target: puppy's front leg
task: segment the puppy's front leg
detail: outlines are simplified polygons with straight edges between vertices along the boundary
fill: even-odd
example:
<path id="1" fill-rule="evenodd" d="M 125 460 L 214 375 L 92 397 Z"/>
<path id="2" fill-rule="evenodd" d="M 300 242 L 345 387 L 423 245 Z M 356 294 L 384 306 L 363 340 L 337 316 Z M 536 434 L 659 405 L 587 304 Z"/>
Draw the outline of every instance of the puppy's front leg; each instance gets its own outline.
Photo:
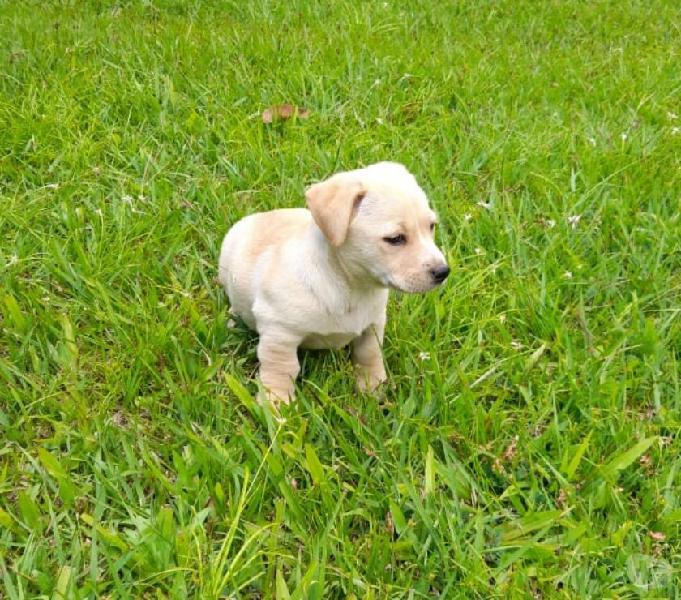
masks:
<path id="1" fill-rule="evenodd" d="M 285 336 L 265 332 L 260 337 L 257 352 L 260 363 L 259 377 L 262 383 L 274 401 L 282 401 L 287 403 L 294 398 L 294 382 L 300 370 L 297 354 L 297 350 L 300 340 Z"/>
<path id="2" fill-rule="evenodd" d="M 362 335 L 353 341 L 353 346 L 352 359 L 355 366 L 357 377 L 357 383 L 360 390 L 365 391 L 371 391 L 377 388 L 379 384 L 386 380 L 386 374 L 382 355 L 383 327 L 379 325 L 374 325 L 366 329 Z"/>

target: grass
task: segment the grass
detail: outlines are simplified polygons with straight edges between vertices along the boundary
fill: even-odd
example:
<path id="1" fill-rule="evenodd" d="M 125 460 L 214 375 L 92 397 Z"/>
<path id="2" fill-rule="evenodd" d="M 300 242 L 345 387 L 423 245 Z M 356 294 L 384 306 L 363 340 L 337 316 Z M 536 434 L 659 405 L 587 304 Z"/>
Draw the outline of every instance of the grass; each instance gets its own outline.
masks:
<path id="1" fill-rule="evenodd" d="M 354 2 L 25 1 L 1 0 L 0 10 L 0 598 L 338 598 L 681 597 L 681 444 L 681 306 L 681 49 L 677 2 L 444 1 Z M 228 327 L 227 302 L 214 279 L 220 238 L 239 217 L 258 210 L 301 205 L 304 186 L 335 171 L 385 159 L 402 161 L 418 176 L 442 218 L 438 236 L 454 269 L 446 287 L 428 295 L 392 297 L 384 351 L 392 384 L 376 397 L 356 393 L 346 352 L 304 354 L 297 399 L 280 423 L 254 402 L 255 335 Z M 261 110 L 286 101 L 309 109 L 310 117 L 263 125 Z"/>

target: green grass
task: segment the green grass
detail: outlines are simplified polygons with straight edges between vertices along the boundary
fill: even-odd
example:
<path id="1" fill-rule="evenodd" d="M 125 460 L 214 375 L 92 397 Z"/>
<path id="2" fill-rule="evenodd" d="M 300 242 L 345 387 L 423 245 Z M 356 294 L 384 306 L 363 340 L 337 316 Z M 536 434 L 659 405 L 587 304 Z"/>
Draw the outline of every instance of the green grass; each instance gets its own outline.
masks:
<path id="1" fill-rule="evenodd" d="M 681 48 L 677 1 L 302 2 L 177 1 L 0 1 L 0 598 L 338 598 L 681 597 L 681 383 Z M 302 205 L 303 187 L 334 172 L 384 159 L 402 161 L 416 174 L 442 217 L 438 237 L 454 269 L 446 287 L 428 295 L 392 297 L 384 350 L 391 383 L 378 397 L 356 394 L 347 353 L 303 353 L 298 398 L 280 423 L 254 402 L 255 335 L 228 325 L 227 302 L 215 279 L 219 244 L 228 227 L 243 215 L 262 209 Z M 311 117 L 264 126 L 260 111 L 283 101 L 309 108 Z"/>

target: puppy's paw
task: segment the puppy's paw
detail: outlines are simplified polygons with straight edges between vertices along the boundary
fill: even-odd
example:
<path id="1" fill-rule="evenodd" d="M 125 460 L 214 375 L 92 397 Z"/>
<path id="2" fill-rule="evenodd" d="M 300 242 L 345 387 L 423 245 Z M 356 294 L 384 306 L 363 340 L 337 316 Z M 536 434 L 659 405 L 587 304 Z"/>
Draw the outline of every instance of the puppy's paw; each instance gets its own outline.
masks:
<path id="1" fill-rule="evenodd" d="M 282 388 L 278 389 L 265 387 L 261 384 L 260 390 L 258 394 L 258 399 L 261 404 L 270 403 L 276 408 L 282 404 L 288 405 L 291 401 L 295 399 L 295 393 L 293 388 Z"/>
<path id="2" fill-rule="evenodd" d="M 365 392 L 373 392 L 387 379 L 385 371 L 382 367 L 379 369 L 365 369 L 357 366 L 357 385 L 360 391 Z"/>

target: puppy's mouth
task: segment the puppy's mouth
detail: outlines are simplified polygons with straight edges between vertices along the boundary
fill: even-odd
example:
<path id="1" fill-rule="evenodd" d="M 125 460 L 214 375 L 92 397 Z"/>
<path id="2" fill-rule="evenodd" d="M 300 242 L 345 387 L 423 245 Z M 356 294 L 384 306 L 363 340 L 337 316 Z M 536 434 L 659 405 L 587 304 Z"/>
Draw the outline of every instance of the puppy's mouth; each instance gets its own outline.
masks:
<path id="1" fill-rule="evenodd" d="M 433 284 L 426 286 L 413 288 L 399 285 L 393 280 L 388 276 L 383 282 L 386 287 L 397 292 L 409 294 L 413 294 L 424 293 L 428 292 L 440 286 L 442 282 Z"/>
<path id="2" fill-rule="evenodd" d="M 394 282 L 390 276 L 385 276 L 382 282 L 384 286 L 392 290 L 400 292 L 404 292 L 407 290 L 405 290 L 400 286 L 396 283 Z"/>

